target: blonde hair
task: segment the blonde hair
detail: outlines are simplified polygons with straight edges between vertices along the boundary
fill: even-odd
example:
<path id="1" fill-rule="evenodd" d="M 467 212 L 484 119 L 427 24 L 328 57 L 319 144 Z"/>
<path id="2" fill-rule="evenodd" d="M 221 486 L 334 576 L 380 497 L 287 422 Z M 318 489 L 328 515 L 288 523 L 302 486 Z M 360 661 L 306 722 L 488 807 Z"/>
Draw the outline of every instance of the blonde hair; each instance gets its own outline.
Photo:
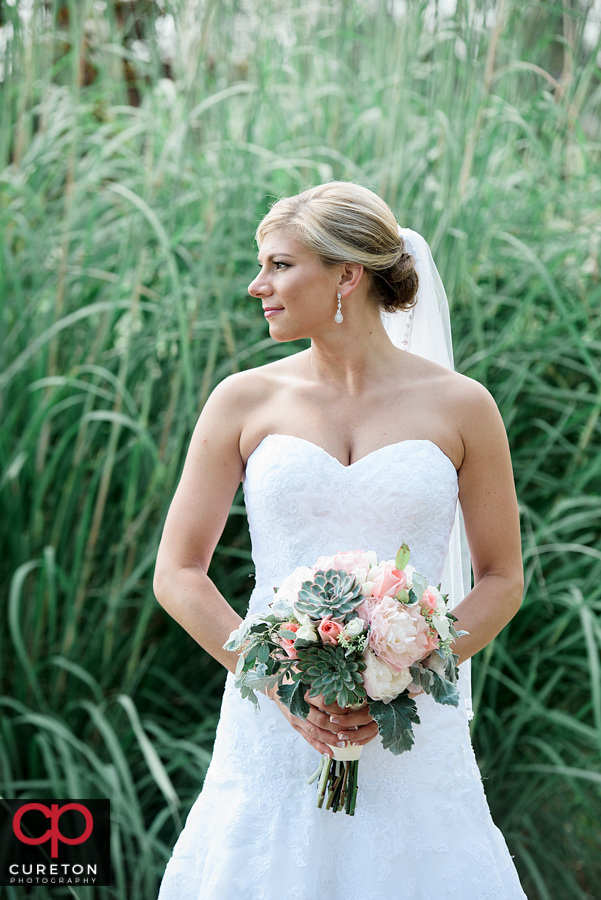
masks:
<path id="1" fill-rule="evenodd" d="M 407 309 L 415 304 L 418 286 L 418 278 L 413 257 L 404 251 L 404 243 L 398 231 L 398 224 L 389 206 L 376 194 L 363 186 L 350 182 L 330 182 L 306 190 L 295 196 L 278 200 L 259 224 L 256 233 L 256 240 L 259 247 L 266 233 L 283 228 L 291 228 L 302 245 L 316 254 L 324 266 L 350 262 L 362 264 L 371 281 L 371 291 L 381 308 L 390 312 L 400 309 Z"/>

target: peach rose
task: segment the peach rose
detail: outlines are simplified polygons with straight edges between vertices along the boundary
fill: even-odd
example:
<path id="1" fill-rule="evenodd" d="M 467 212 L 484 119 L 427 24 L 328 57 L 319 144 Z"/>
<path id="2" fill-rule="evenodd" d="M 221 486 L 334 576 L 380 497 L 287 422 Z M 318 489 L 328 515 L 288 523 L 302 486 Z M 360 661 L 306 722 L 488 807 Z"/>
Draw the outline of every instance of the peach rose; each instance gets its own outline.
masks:
<path id="1" fill-rule="evenodd" d="M 338 643 L 338 637 L 343 628 L 338 623 L 331 620 L 331 616 L 326 616 L 321 622 L 317 629 L 324 645 L 330 644 L 336 646 Z"/>
<path id="2" fill-rule="evenodd" d="M 381 599 L 385 597 L 394 597 L 406 587 L 407 579 L 404 571 L 396 569 L 394 566 L 387 565 L 382 573 L 375 578 L 372 590 L 372 596 Z"/>
<path id="3" fill-rule="evenodd" d="M 423 658 L 431 644 L 430 628 L 421 614 L 419 604 L 404 608 L 392 598 L 385 596 L 374 605 L 371 611 L 371 629 L 369 637 L 369 646 L 380 658 L 388 663 L 394 671 L 399 672 Z"/>
<path id="4" fill-rule="evenodd" d="M 281 645 L 289 658 L 296 659 L 298 658 L 297 652 L 294 648 L 294 640 L 289 638 L 281 637 L 280 635 L 279 640 Z M 280 625 L 280 630 L 290 631 L 296 633 L 300 627 L 299 624 L 292 622 L 285 622 Z"/>

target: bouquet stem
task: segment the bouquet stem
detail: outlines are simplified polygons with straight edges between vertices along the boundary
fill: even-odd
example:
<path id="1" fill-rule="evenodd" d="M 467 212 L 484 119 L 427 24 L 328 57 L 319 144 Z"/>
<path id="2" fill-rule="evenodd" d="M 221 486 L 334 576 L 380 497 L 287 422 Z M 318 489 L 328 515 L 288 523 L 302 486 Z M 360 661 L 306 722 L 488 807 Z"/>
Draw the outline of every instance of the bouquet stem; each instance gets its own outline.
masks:
<path id="1" fill-rule="evenodd" d="M 319 780 L 317 802 L 318 808 L 322 808 L 325 800 L 325 809 L 335 812 L 344 808 L 347 815 L 354 815 L 355 811 L 358 785 L 358 760 L 337 761 L 324 754 Z"/>

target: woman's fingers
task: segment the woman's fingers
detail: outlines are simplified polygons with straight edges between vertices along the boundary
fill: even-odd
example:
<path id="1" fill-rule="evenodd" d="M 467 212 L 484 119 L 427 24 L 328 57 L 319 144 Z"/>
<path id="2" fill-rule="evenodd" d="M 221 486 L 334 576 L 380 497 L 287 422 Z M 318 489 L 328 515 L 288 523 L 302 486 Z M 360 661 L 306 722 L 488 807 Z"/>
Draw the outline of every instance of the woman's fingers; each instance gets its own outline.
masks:
<path id="1" fill-rule="evenodd" d="M 320 726 L 336 732 L 343 729 L 350 729 L 354 730 L 373 722 L 367 704 L 358 710 L 352 710 L 348 708 L 342 708 L 336 703 L 328 705 L 324 703 L 324 698 L 321 694 L 316 697 L 310 697 L 308 689 L 304 696 L 306 700 L 312 708 L 308 715 L 314 719 L 313 710 L 329 719 L 327 726 L 323 720 L 319 721 Z"/>
<path id="2" fill-rule="evenodd" d="M 307 717 L 307 721 L 321 729 L 331 733 L 335 735 L 340 729 L 340 725 L 332 722 L 330 716 L 317 708 L 317 707 L 312 706 Z"/>
<path id="3" fill-rule="evenodd" d="M 361 745 L 368 743 L 376 737 L 378 733 L 378 729 L 376 723 L 372 721 L 364 726 L 353 729 L 349 728 L 337 733 L 338 741 L 349 742 Z"/>
<path id="4" fill-rule="evenodd" d="M 324 696 L 310 697 L 307 690 L 305 697 L 310 706 L 310 710 L 307 719 L 304 723 L 304 728 L 297 728 L 313 746 L 328 744 L 334 746 L 344 746 L 348 742 L 361 745 L 368 743 L 376 737 L 378 733 L 377 725 L 369 714 L 367 705 L 361 709 L 354 711 L 339 707 L 338 704 L 324 704 Z M 328 752 L 331 756 L 331 751 L 320 750 L 320 752 Z"/>
<path id="5" fill-rule="evenodd" d="M 293 717 L 291 721 L 293 726 L 308 742 L 312 746 L 322 754 L 326 754 L 332 757 L 332 746 L 338 743 L 336 735 L 328 731 L 325 731 L 317 726 L 301 719 Z"/>
<path id="6" fill-rule="evenodd" d="M 357 711 L 349 710 L 330 714 L 330 721 L 336 726 L 340 728 L 361 727 L 373 721 L 367 706 Z"/>

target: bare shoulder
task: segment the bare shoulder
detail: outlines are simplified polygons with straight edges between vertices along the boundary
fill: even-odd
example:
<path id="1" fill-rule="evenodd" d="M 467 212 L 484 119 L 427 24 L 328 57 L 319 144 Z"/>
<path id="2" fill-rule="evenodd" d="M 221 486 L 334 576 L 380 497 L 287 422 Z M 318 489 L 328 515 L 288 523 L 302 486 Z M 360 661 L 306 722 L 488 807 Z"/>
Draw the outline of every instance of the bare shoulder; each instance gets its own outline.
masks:
<path id="1" fill-rule="evenodd" d="M 492 395 L 484 385 L 469 377 L 456 372 L 449 372 L 449 376 L 446 382 L 446 400 L 451 403 L 454 413 L 460 417 L 462 423 L 468 425 L 473 419 L 475 423 L 482 421 L 482 417 L 495 417 L 499 416 L 498 408 Z"/>
<path id="2" fill-rule="evenodd" d="M 464 468 L 469 459 L 477 453 L 483 459 L 500 447 L 506 452 L 507 440 L 502 419 L 494 399 L 489 391 L 478 381 L 430 361 L 421 358 L 412 363 L 413 386 L 419 407 L 419 417 L 428 425 L 428 431 L 435 435 L 440 446 L 454 462 L 458 470 Z"/>
<path id="3" fill-rule="evenodd" d="M 294 380 L 299 378 L 303 363 L 299 358 L 304 354 L 300 353 L 287 358 L 228 376 L 216 386 L 205 404 L 197 424 L 191 446 L 199 449 L 212 447 L 215 455 L 233 458 L 244 465 L 248 456 L 260 438 L 255 439 L 254 433 L 262 419 L 262 411 L 274 403 L 280 393 L 286 390 Z"/>
<path id="4" fill-rule="evenodd" d="M 446 407 L 455 424 L 463 446 L 463 460 L 459 471 L 464 485 L 468 475 L 485 472 L 490 475 L 509 477 L 511 472 L 511 463 L 507 435 L 501 414 L 491 392 L 478 381 L 455 372 L 451 372 L 445 387 Z"/>
<path id="5" fill-rule="evenodd" d="M 303 352 L 288 357 L 228 376 L 214 389 L 207 403 L 231 414 L 241 413 L 245 419 L 260 405 L 264 404 L 271 396 L 289 382 L 299 376 L 302 366 Z"/>

